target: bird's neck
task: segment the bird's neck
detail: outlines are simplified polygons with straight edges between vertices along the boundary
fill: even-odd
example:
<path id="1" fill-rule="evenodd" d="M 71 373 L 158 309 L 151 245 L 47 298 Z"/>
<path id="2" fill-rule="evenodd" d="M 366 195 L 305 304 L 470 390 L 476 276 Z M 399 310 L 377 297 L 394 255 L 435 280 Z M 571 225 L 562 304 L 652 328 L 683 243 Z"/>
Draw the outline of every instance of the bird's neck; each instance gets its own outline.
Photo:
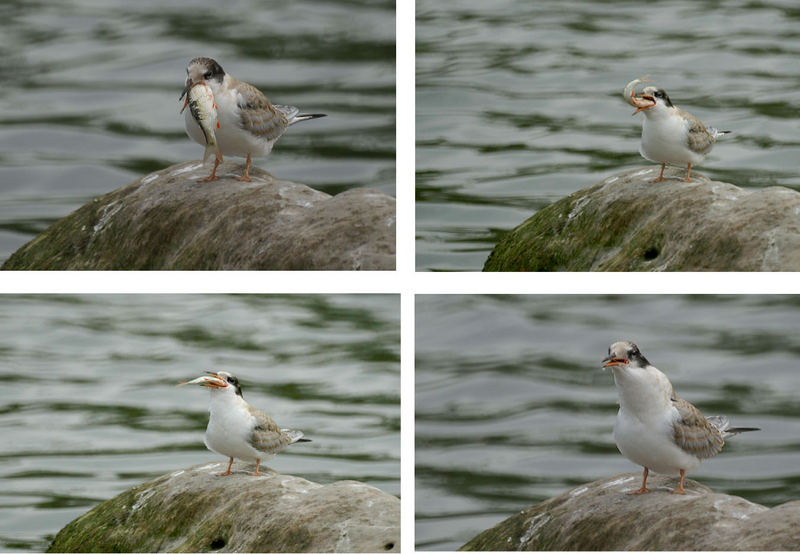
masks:
<path id="1" fill-rule="evenodd" d="M 244 402 L 242 398 L 230 392 L 216 391 L 211 391 L 211 400 L 209 406 L 209 412 L 213 413 L 216 411 L 223 410 L 230 411 L 236 409 L 245 409 Z"/>
<path id="2" fill-rule="evenodd" d="M 670 408 L 673 391 L 671 384 L 666 376 L 653 366 L 638 367 L 617 366 L 613 368 L 615 382 L 619 397 L 620 409 L 642 420 L 646 420 L 652 417 L 658 417 L 661 412 Z"/>

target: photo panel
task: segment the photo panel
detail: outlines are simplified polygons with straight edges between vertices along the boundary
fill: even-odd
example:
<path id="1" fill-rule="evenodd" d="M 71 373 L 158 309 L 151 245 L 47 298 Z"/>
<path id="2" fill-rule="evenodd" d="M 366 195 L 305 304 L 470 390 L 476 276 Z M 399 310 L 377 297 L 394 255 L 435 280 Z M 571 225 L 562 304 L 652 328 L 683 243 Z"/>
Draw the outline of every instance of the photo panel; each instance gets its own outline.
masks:
<path id="1" fill-rule="evenodd" d="M 674 550 L 692 549 L 713 539 L 726 549 L 777 550 L 789 548 L 796 507 L 780 506 L 798 498 L 797 469 L 800 465 L 800 447 L 794 437 L 800 436 L 800 346 L 796 331 L 800 322 L 800 297 L 780 295 L 418 295 L 416 301 L 416 416 L 415 497 L 417 550 L 666 550 L 663 540 L 670 540 Z M 681 441 L 683 449 L 703 458 L 686 473 L 685 503 L 678 502 L 679 470 L 668 465 L 648 474 L 649 494 L 627 495 L 640 489 L 643 473 L 642 456 L 655 465 L 671 459 L 676 438 L 671 417 L 679 412 L 682 430 L 696 432 L 695 440 Z M 724 448 L 710 447 L 717 435 L 700 421 L 705 416 L 729 417 L 729 431 L 742 431 L 724 439 Z M 675 528 L 673 516 L 698 533 L 668 533 Z M 644 376 L 637 386 L 624 381 L 626 369 Z M 638 345 L 638 355 L 619 348 L 619 340 Z M 725 532 L 699 533 L 719 521 Z M 656 377 L 659 372 L 673 388 L 674 398 Z M 638 429 L 635 418 L 656 421 Z M 619 389 L 634 393 L 625 403 Z M 693 405 L 702 415 L 696 416 L 683 402 Z M 621 405 L 629 412 L 619 424 Z M 753 529 L 771 528 L 770 537 Z M 692 522 L 684 520 L 691 505 Z M 643 443 L 651 450 L 634 451 Z"/>
<path id="2" fill-rule="evenodd" d="M 169 550 L 334 551 L 347 539 L 354 550 L 400 552 L 400 295 L 341 294 L 207 294 L 39 294 L 35 295 L 0 295 L 0 355 L 4 385 L 0 391 L 0 426 L 2 433 L 0 464 L 5 500 L 0 508 L 0 539 L 3 551 L 165 551 Z"/>

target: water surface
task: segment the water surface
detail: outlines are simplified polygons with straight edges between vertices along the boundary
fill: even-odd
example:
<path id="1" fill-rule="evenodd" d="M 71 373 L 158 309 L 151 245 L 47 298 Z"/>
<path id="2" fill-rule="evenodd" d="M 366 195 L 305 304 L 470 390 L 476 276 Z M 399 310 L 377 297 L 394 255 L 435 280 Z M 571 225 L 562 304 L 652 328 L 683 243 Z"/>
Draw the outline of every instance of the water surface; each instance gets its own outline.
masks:
<path id="1" fill-rule="evenodd" d="M 395 28 L 394 1 L 304 0 L 282 3 L 253 0 L 228 0 L 224 4 L 211 0 L 171 3 L 158 1 L 88 0 L 40 1 L 4 1 L 0 6 L 0 75 L 4 84 L 0 97 L 0 261 L 50 224 L 97 196 L 120 187 L 148 173 L 176 163 L 200 158 L 204 149 L 186 137 L 178 98 L 186 78 L 185 68 L 189 60 L 200 55 L 216 58 L 229 73 L 260 88 L 274 103 L 296 105 L 308 113 L 327 113 L 328 117 L 294 125 L 278 142 L 271 156 L 253 162 L 280 178 L 300 182 L 333 195 L 349 188 L 369 186 L 394 195 L 395 167 Z"/>
<path id="2" fill-rule="evenodd" d="M 674 103 L 701 118 L 705 123 L 731 132 L 696 169 L 711 178 L 750 188 L 780 185 L 800 190 L 798 119 L 800 115 L 800 8 L 793 0 L 754 2 L 742 0 L 723 2 L 681 0 L 661 2 L 550 0 L 417 0 L 416 51 L 416 174 L 417 269 L 480 271 L 492 247 L 508 231 L 540 209 L 565 196 L 622 171 L 637 167 L 656 167 L 638 154 L 642 114 L 631 117 L 633 109 L 621 100 L 622 89 L 631 79 L 647 74 L 668 92 Z"/>
<path id="3" fill-rule="evenodd" d="M 265 464 L 270 468 L 324 484 L 346 479 L 358 480 L 399 496 L 400 490 L 399 296 L 393 295 L 204 296 L 186 295 L 103 295 L 83 296 L 39 295 L 35 296 L 0 296 L 0 511 L 0 549 L 4 551 L 43 551 L 59 529 L 97 504 L 137 484 L 175 470 L 210 461 L 226 463 L 227 459 L 207 450 L 203 443 L 209 398 L 208 391 L 199 387 L 176 388 L 177 383 L 202 375 L 205 370 L 228 370 L 240 379 L 245 400 L 272 416 L 279 425 L 304 431 L 313 442 L 293 445 Z"/>
<path id="4" fill-rule="evenodd" d="M 416 304 L 416 546 L 423 550 L 455 550 L 471 538 L 521 510 L 587 482 L 642 469 L 619 454 L 611 434 L 618 407 L 612 374 L 599 368 L 610 343 L 622 339 L 635 341 L 649 361 L 668 375 L 677 393 L 708 415 L 728 415 L 734 426 L 754 426 L 763 430 L 732 437 L 718 456 L 704 462 L 690 477 L 720 493 L 734 494 L 768 507 L 800 498 L 800 338 L 800 297 L 766 296 L 450 296 L 418 296 Z"/>

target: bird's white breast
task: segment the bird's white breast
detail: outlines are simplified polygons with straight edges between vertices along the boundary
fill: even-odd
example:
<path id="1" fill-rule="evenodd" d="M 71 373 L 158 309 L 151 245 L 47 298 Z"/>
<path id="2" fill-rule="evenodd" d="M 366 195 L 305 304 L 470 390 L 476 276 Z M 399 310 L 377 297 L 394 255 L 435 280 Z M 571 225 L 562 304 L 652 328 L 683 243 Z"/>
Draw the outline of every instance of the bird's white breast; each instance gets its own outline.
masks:
<path id="1" fill-rule="evenodd" d="M 631 368 L 619 366 L 613 368 L 615 381 L 619 395 L 620 407 L 614 427 L 614 439 L 621 453 L 632 461 L 655 472 L 675 474 L 681 469 L 688 471 L 696 468 L 700 462 L 698 458 L 681 450 L 673 441 L 673 423 L 680 416 L 670 401 L 672 387 L 665 375 L 654 367 L 640 368 Z"/>
<path id="2" fill-rule="evenodd" d="M 211 85 L 214 96 L 219 124 L 219 128 L 215 130 L 215 136 L 222 155 L 239 156 L 245 157 L 249 154 L 253 157 L 262 157 L 268 155 L 271 151 L 275 141 L 265 140 L 249 132 L 243 128 L 239 115 L 240 109 L 237 100 L 238 96 L 235 89 L 230 89 L 215 85 Z M 191 114 L 189 110 L 185 110 L 184 120 L 186 132 L 191 139 L 205 147 L 206 143 L 202 130 Z"/>
<path id="3" fill-rule="evenodd" d="M 650 161 L 683 165 L 690 163 L 695 164 L 700 162 L 706 157 L 689 149 L 687 139 L 689 126 L 689 122 L 678 115 L 676 110 L 669 108 L 661 110 L 654 110 L 646 112 L 643 120 L 642 137 L 640 148 L 641 155 Z"/>
<path id="4" fill-rule="evenodd" d="M 207 447 L 211 450 L 223 455 L 240 459 L 246 461 L 254 461 L 258 458 L 264 458 L 248 442 L 255 424 L 255 419 L 248 410 L 243 400 L 239 397 L 217 392 L 212 392 L 212 398 L 209 409 L 210 416 L 204 440 Z"/>

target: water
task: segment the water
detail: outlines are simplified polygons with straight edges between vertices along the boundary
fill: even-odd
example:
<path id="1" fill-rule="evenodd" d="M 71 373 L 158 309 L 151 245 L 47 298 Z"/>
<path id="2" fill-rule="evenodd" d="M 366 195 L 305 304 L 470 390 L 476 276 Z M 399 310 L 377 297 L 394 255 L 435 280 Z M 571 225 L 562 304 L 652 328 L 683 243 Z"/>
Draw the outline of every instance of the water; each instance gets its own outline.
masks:
<path id="1" fill-rule="evenodd" d="M 637 167 L 656 167 L 638 154 L 642 115 L 631 117 L 633 109 L 622 101 L 621 92 L 628 81 L 647 73 L 669 93 L 674 103 L 716 127 L 732 131 L 697 169 L 699 173 L 743 187 L 785 186 L 800 190 L 798 119 L 800 115 L 800 63 L 800 10 L 793 0 L 758 2 L 671 1 L 646 3 L 625 1 L 545 0 L 421 0 L 417 2 L 416 71 L 417 269 L 480 271 L 492 247 L 507 232 L 550 203 L 619 172 Z"/>
<path id="2" fill-rule="evenodd" d="M 203 148 L 186 137 L 178 97 L 186 80 L 185 67 L 191 58 L 202 55 L 216 58 L 228 72 L 262 89 L 274 103 L 296 105 L 310 113 L 328 113 L 328 117 L 293 126 L 278 142 L 271 156 L 253 162 L 281 178 L 304 183 L 330 194 L 365 185 L 394 195 L 395 169 L 395 28 L 394 1 L 304 0 L 282 3 L 253 0 L 227 0 L 223 5 L 213 0 L 181 2 L 105 0 L 23 1 L 0 2 L 0 78 L 4 79 L 0 100 L 0 262 L 50 224 L 94 198 L 168 165 L 202 157 Z"/>
<path id="3" fill-rule="evenodd" d="M 611 434 L 618 406 L 612 374 L 599 368 L 610 343 L 621 338 L 635 341 L 649 360 L 669 376 L 678 394 L 708 414 L 727 414 L 734 425 L 759 427 L 763 430 L 731 438 L 720 455 L 705 462 L 689 476 L 719 492 L 734 494 L 768 507 L 800 498 L 800 337 L 800 296 L 570 296 L 420 296 L 416 302 L 416 540 L 418 550 L 454 550 L 479 533 L 525 508 L 587 482 L 640 469 L 618 453 Z"/>
<path id="4" fill-rule="evenodd" d="M 40 295 L 32 296 L 0 296 L 0 484 L 0 551 L 41 551 L 64 525 L 101 502 L 135 485 L 174 470 L 209 461 L 227 461 L 203 445 L 209 396 L 201 387 L 176 388 L 175 384 L 198 376 L 208 369 L 227 369 L 239 377 L 247 401 L 271 415 L 280 425 L 302 430 L 314 441 L 293 446 L 266 463 L 268 467 L 325 484 L 344 479 L 360 480 L 395 495 L 400 495 L 400 440 L 399 295 L 198 296 L 190 295 Z"/>

